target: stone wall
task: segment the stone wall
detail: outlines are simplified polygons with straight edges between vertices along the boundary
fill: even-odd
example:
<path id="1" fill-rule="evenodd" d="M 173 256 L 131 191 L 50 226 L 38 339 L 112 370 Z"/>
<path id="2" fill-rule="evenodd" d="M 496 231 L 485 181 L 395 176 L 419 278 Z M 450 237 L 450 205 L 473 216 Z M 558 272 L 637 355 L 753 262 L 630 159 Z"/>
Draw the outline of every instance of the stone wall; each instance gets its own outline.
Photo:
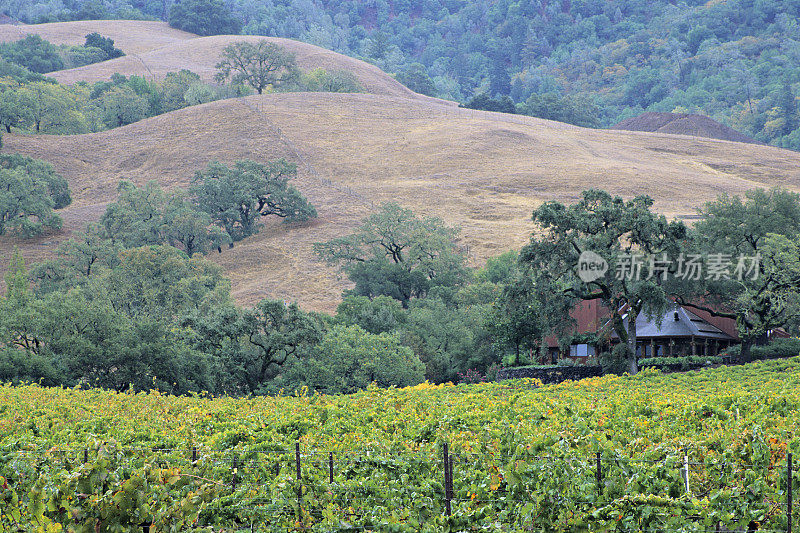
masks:
<path id="1" fill-rule="evenodd" d="M 530 367 L 506 368 L 499 371 L 496 380 L 526 378 L 535 378 L 541 380 L 544 384 L 557 383 L 568 380 L 578 380 L 591 377 L 596 377 L 602 375 L 602 369 L 598 366 L 557 366 L 553 367 Z"/>

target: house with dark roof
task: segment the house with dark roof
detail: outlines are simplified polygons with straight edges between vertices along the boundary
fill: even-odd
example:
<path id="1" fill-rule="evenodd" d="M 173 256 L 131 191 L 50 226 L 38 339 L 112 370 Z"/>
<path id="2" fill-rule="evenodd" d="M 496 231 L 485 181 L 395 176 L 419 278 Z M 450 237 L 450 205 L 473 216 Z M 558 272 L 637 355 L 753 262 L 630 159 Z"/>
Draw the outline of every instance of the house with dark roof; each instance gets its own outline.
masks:
<path id="1" fill-rule="evenodd" d="M 636 320 L 637 356 L 641 358 L 656 357 L 705 356 L 715 356 L 731 346 L 739 342 L 738 338 L 731 335 L 684 307 L 675 304 L 660 317 L 648 318 L 645 313 L 640 313 Z M 610 337 L 611 343 L 618 342 L 617 334 L 612 331 Z"/>
<path id="2" fill-rule="evenodd" d="M 637 318 L 637 354 L 639 358 L 655 357 L 716 356 L 728 348 L 741 342 L 734 319 L 713 316 L 708 312 L 674 304 L 661 316 L 649 318 L 643 311 Z M 584 337 L 585 342 L 576 342 L 565 348 L 554 335 L 547 338 L 550 359 L 573 359 L 576 363 L 591 364 L 600 352 L 610 350 L 619 340 L 610 323 L 610 311 L 598 300 L 589 300 L 578 303 L 570 314 L 575 323 L 575 337 Z"/>

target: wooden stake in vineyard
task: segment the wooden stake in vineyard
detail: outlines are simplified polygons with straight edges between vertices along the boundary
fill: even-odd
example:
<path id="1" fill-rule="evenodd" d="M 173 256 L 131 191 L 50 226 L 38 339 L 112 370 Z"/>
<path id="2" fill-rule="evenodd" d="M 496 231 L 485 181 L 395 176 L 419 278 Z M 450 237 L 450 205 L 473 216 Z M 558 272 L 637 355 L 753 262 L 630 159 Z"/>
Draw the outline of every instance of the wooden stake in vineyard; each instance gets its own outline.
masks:
<path id="1" fill-rule="evenodd" d="M 449 450 L 447 442 L 443 442 L 443 447 L 444 482 L 445 510 L 446 516 L 451 516 L 451 474 L 452 472 L 450 467 L 451 463 L 449 455 Z"/>
<path id="2" fill-rule="evenodd" d="M 300 444 L 298 440 L 295 447 L 296 469 L 297 490 L 298 510 L 298 519 L 302 518 L 302 490 L 301 471 L 301 467 Z"/>
<path id="3" fill-rule="evenodd" d="M 792 533 L 793 492 L 793 482 L 792 478 L 793 474 L 793 458 L 792 453 L 789 453 L 787 459 L 787 475 L 788 473 L 787 482 L 787 532 Z"/>

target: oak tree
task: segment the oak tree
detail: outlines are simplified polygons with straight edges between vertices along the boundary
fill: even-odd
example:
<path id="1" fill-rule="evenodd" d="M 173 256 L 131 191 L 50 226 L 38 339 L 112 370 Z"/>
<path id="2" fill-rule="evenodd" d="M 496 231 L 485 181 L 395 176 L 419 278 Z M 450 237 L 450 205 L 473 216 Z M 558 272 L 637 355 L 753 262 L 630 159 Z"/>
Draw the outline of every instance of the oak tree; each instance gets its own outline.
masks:
<path id="1" fill-rule="evenodd" d="M 459 251 L 455 240 L 458 234 L 458 229 L 447 226 L 440 218 L 430 217 L 417 218 L 411 210 L 394 203 L 387 203 L 382 206 L 378 212 L 364 219 L 355 233 L 322 243 L 314 243 L 314 250 L 318 257 L 331 264 L 338 265 L 355 284 L 354 294 L 371 297 L 385 295 L 397 299 L 406 307 L 411 299 L 425 296 L 433 287 L 440 286 L 454 287 L 463 284 L 468 278 L 466 259 Z"/>
<path id="2" fill-rule="evenodd" d="M 230 79 L 233 84 L 248 84 L 260 94 L 270 86 L 277 87 L 289 81 L 296 81 L 299 76 L 299 71 L 296 65 L 295 55 L 279 45 L 265 40 L 254 43 L 246 41 L 231 43 L 223 49 L 221 59 L 216 65 L 218 72 L 214 78 L 220 83 Z"/>
<path id="3" fill-rule="evenodd" d="M 628 345 L 628 366 L 631 373 L 638 372 L 636 354 L 636 319 L 642 311 L 653 317 L 660 316 L 670 301 L 662 284 L 663 276 L 648 269 L 648 262 L 637 266 L 636 259 L 642 253 L 671 265 L 682 249 L 687 229 L 681 221 L 668 222 L 666 218 L 651 211 L 653 200 L 647 196 L 639 196 L 627 201 L 599 190 L 583 191 L 580 201 L 568 207 L 556 201 L 546 202 L 534 211 L 533 219 L 537 226 L 529 244 L 522 249 L 520 256 L 522 263 L 559 290 L 548 298 L 566 298 L 575 303 L 581 300 L 599 299 L 610 312 L 610 322 L 621 343 Z M 589 281 L 582 280 L 578 275 L 579 259 L 584 252 L 595 252 L 607 262 L 608 268 L 604 275 Z"/>
<path id="4" fill-rule="evenodd" d="M 287 222 L 301 222 L 316 217 L 316 210 L 302 195 L 299 191 L 288 183 L 290 179 L 296 176 L 296 165 L 280 160 L 263 164 L 247 160 L 237 161 L 232 168 L 218 162 L 211 162 L 206 170 L 196 173 L 189 190 L 191 197 L 199 209 L 209 214 L 213 221 L 225 229 L 231 240 L 230 245 L 257 232 L 261 217 L 274 216 L 282 218 Z"/>

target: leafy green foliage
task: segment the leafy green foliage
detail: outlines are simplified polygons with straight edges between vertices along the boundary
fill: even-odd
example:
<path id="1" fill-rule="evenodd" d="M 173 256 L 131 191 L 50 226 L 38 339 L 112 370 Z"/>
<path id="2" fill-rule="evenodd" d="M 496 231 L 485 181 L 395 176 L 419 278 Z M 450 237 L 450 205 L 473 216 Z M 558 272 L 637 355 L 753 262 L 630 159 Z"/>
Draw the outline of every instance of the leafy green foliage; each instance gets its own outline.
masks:
<path id="1" fill-rule="evenodd" d="M 54 167 L 48 162 L 41 160 L 18 154 L 9 154 L 7 155 L 0 155 L 0 168 L 7 169 L 20 169 L 29 174 L 35 176 L 46 184 L 48 193 L 54 201 L 53 209 L 60 209 L 69 205 L 72 201 L 67 181 L 62 177 L 56 173 Z"/>
<path id="2" fill-rule="evenodd" d="M 425 66 L 420 63 L 412 63 L 405 68 L 397 77 L 398 81 L 413 91 L 423 95 L 436 96 L 436 89 L 432 79 L 430 77 Z"/>
<path id="3" fill-rule="evenodd" d="M 415 385 L 423 381 L 425 367 L 411 349 L 401 344 L 397 334 L 383 333 L 377 335 L 366 332 L 358 326 L 334 326 L 313 350 L 302 367 L 308 386 L 327 394 L 348 394 L 368 387 L 372 382 L 382 387 Z"/>
<path id="4" fill-rule="evenodd" d="M 427 94 L 430 84 L 420 75 L 421 84 L 412 81 L 422 64 L 439 96 L 465 102 L 478 93 L 510 97 L 515 104 L 522 104 L 533 95 L 554 94 L 563 99 L 591 100 L 599 108 L 599 125 L 606 127 L 646 111 L 701 113 L 767 143 L 800 149 L 800 135 L 795 118 L 799 79 L 792 52 L 800 38 L 793 22 L 800 14 L 795 2 L 732 0 L 721 2 L 690 2 L 623 0 L 526 3 L 479 0 L 456 2 L 394 2 L 379 0 L 367 6 L 353 0 L 310 4 L 302 0 L 265 3 L 243 0 L 230 9 L 219 0 L 197 0 L 175 4 L 170 17 L 193 21 L 194 27 L 177 26 L 199 33 L 238 33 L 237 16 L 243 16 L 243 33 L 291 38 L 320 45 L 356 57 L 364 57 L 403 80 Z M 85 7 L 81 16 L 139 18 L 144 15 L 166 19 L 165 3 L 148 0 L 136 4 L 136 10 L 124 3 L 107 6 L 44 4 L 35 0 L 22 0 L 5 3 L 8 13 L 30 23 L 72 19 Z"/>
<path id="5" fill-rule="evenodd" d="M 407 317 L 399 301 L 387 296 L 378 296 L 371 299 L 365 296 L 346 295 L 337 308 L 335 319 L 337 323 L 348 325 L 356 325 L 368 332 L 373 334 L 388 333 L 396 330 L 406 323 Z"/>
<path id="6" fill-rule="evenodd" d="M 591 100 L 583 96 L 560 96 L 554 93 L 540 94 L 532 94 L 524 103 L 517 105 L 517 113 L 572 124 L 579 126 L 596 128 L 600 126 L 599 109 Z"/>
<path id="7" fill-rule="evenodd" d="M 445 225 L 439 218 L 426 217 L 421 219 L 414 216 L 411 210 L 394 203 L 387 203 L 376 213 L 366 218 L 355 233 L 323 243 L 314 243 L 315 254 L 329 263 L 339 265 L 355 284 L 354 294 L 371 297 L 383 295 L 397 299 L 406 307 L 412 298 L 424 297 L 433 287 L 455 287 L 463 284 L 467 276 L 465 257 L 458 252 L 455 241 L 458 231 Z"/>
<path id="8" fill-rule="evenodd" d="M 203 36 L 227 34 L 238 34 L 241 30 L 241 21 L 230 11 L 222 0 L 177 0 L 169 10 L 169 24 L 174 27 L 188 32 Z"/>
<path id="9" fill-rule="evenodd" d="M 731 273 L 726 277 L 699 280 L 689 286 L 687 294 L 695 300 L 695 304 L 702 308 L 711 308 L 713 314 L 734 318 L 745 345 L 741 357 L 748 359 L 750 345 L 759 337 L 767 334 L 768 330 L 781 327 L 797 320 L 800 315 L 796 302 L 800 288 L 800 264 L 798 260 L 798 238 L 800 234 L 800 194 L 777 188 L 769 191 L 758 189 L 747 191 L 744 199 L 734 196 L 722 195 L 717 200 L 707 203 L 700 211 L 705 217 L 695 225 L 697 251 L 708 254 L 725 254 L 738 266 L 738 255 L 759 256 L 757 268 L 750 273 L 747 265 L 741 276 Z"/>
<path id="10" fill-rule="evenodd" d="M 52 210 L 66 207 L 71 201 L 67 182 L 60 176 L 56 174 L 52 166 L 46 162 L 19 155 L 2 155 L 0 159 L 0 236 L 7 232 L 25 238 L 33 237 L 48 231 L 61 229 L 62 219 Z"/>
<path id="11" fill-rule="evenodd" d="M 232 168 L 218 162 L 212 162 L 205 171 L 197 172 L 193 179 L 189 192 L 190 196 L 199 208 L 210 216 L 213 221 L 225 229 L 232 242 L 240 240 L 258 232 L 261 218 L 274 215 L 282 218 L 287 222 L 301 222 L 316 217 L 316 209 L 287 181 L 296 176 L 296 165 L 280 160 L 263 164 L 247 160 L 237 161 Z"/>
<path id="12" fill-rule="evenodd" d="M 69 240 L 59 245 L 55 253 L 55 257 L 32 265 L 30 277 L 34 284 L 35 291 L 39 294 L 43 294 L 85 286 L 91 278 L 119 264 L 119 254 L 122 250 L 121 244 L 113 242 L 105 237 L 101 228 L 94 224 L 90 224 L 84 233 L 73 234 Z"/>
<path id="13" fill-rule="evenodd" d="M 91 34 L 86 35 L 84 47 L 89 48 L 97 48 L 105 53 L 105 59 L 114 59 L 125 55 L 123 51 L 115 47 L 113 39 L 103 36 L 96 32 L 89 33 Z"/>
<path id="14" fill-rule="evenodd" d="M 4 43 L 0 44 L 0 55 L 7 61 L 15 63 L 24 67 L 35 73 L 46 73 L 63 69 L 64 65 L 63 61 L 59 55 L 56 46 L 37 35 L 28 35 L 19 40 L 9 43 Z"/>
<path id="15" fill-rule="evenodd" d="M 639 363 L 641 367 L 679 365 L 683 368 L 688 368 L 694 365 L 719 364 L 723 362 L 723 357 L 711 356 L 706 357 L 702 356 L 687 356 L 678 358 L 662 357 L 645 358 L 640 360 Z"/>
<path id="16" fill-rule="evenodd" d="M 512 99 L 506 95 L 495 99 L 491 98 L 487 93 L 482 93 L 475 96 L 465 103 L 462 107 L 481 110 L 513 114 L 517 112 L 517 109 Z"/>
<path id="17" fill-rule="evenodd" d="M 7 295 L 0 300 L 0 344 L 3 348 L 0 369 L 9 380 L 42 379 L 47 383 L 70 385 L 85 383 L 116 390 L 156 388 L 165 392 L 181 393 L 211 389 L 212 372 L 206 355 L 191 349 L 177 338 L 177 332 L 170 327 L 178 315 L 197 311 L 205 306 L 221 305 L 228 301 L 228 284 L 222 279 L 219 267 L 198 259 L 191 260 L 173 247 L 145 247 L 122 252 L 113 266 L 99 268 L 83 282 L 71 283 L 78 275 L 63 278 L 58 286 L 49 285 L 37 294 L 31 291 L 21 259 L 10 266 Z M 29 357 L 25 364 L 15 369 L 14 361 Z"/>
<path id="18" fill-rule="evenodd" d="M 612 348 L 610 352 L 604 352 L 599 354 L 599 361 L 604 373 L 608 373 L 612 374 L 621 375 L 630 369 L 631 352 L 627 344 L 621 343 L 617 343 Z"/>
<path id="19" fill-rule="evenodd" d="M 575 303 L 581 300 L 600 299 L 605 307 L 611 311 L 610 323 L 620 340 L 629 346 L 631 374 L 637 371 L 635 355 L 636 337 L 635 318 L 643 311 L 652 317 L 662 314 L 669 300 L 661 282 L 663 275 L 648 270 L 649 265 L 644 265 L 641 271 L 626 276 L 623 261 L 635 253 L 648 254 L 674 261 L 683 250 L 686 228 L 681 221 L 668 222 L 665 217 L 651 212 L 653 200 L 645 195 L 627 201 L 598 190 L 583 191 L 581 200 L 574 205 L 566 206 L 554 201 L 546 202 L 534 211 L 533 218 L 538 227 L 531 237 L 531 241 L 521 252 L 521 262 L 550 281 L 549 285 L 557 289 L 551 298 L 562 298 Z M 608 270 L 603 276 L 588 282 L 582 281 L 578 276 L 579 258 L 584 251 L 599 254 L 607 262 Z"/>
<path id="20" fill-rule="evenodd" d="M 254 44 L 246 41 L 233 42 L 223 49 L 220 60 L 216 65 L 218 72 L 215 76 L 216 81 L 223 82 L 229 79 L 235 85 L 245 84 L 251 86 L 259 95 L 267 88 L 276 88 L 282 85 L 291 83 L 297 80 L 300 74 L 296 64 L 295 55 L 279 45 L 266 40 L 262 40 Z"/>
<path id="21" fill-rule="evenodd" d="M 218 249 L 231 240 L 224 231 L 213 223 L 210 216 L 196 207 L 193 203 L 186 199 L 185 195 L 181 190 L 171 194 L 165 193 L 155 181 L 148 182 L 144 187 L 137 187 L 129 181 L 122 181 L 118 188 L 120 195 L 118 201 L 109 205 L 101 219 L 102 235 L 108 238 L 114 243 L 126 248 L 166 243 L 184 250 L 190 257 L 196 253 L 207 253 L 213 249 Z"/>
<path id="22" fill-rule="evenodd" d="M 40 74 L 35 73 L 23 66 L 5 59 L 0 56 L 0 78 L 4 78 L 9 79 L 18 84 L 26 83 L 36 81 L 48 81 L 55 84 L 55 81 Z"/>
<path id="23" fill-rule="evenodd" d="M 535 382 L 521 380 L 453 386 L 419 385 L 404 389 L 370 388 L 347 397 L 299 393 L 270 398 L 170 397 L 155 392 L 134 394 L 34 386 L 0 387 L 0 412 L 9 413 L 0 440 L 0 527 L 11 530 L 35 523 L 40 529 L 86 531 L 131 530 L 151 521 L 155 530 L 230 529 L 255 522 L 264 531 L 310 528 L 326 530 L 376 529 L 406 533 L 468 530 L 476 524 L 492 524 L 489 529 L 605 532 L 706 529 L 745 530 L 756 520 L 763 531 L 786 530 L 786 517 L 779 504 L 786 498 L 786 453 L 797 453 L 800 360 L 794 359 L 682 374 L 645 371 L 637 376 L 611 376 L 552 386 L 532 386 Z M 454 461 L 452 516 L 445 518 L 441 443 L 448 442 Z M 301 482 L 295 480 L 294 443 L 301 442 Z M 334 481 L 328 481 L 327 451 L 334 453 Z M 684 453 L 689 457 L 688 491 L 681 473 Z M 592 459 L 597 452 L 602 457 L 600 482 Z M 190 461 L 190 446 L 197 446 L 197 461 Z"/>
<path id="24" fill-rule="evenodd" d="M 800 354 L 800 340 L 796 338 L 780 339 L 772 339 L 767 345 L 756 345 L 751 347 L 751 355 L 752 359 L 757 360 L 794 357 Z M 736 345 L 724 350 L 726 354 L 733 357 L 739 357 L 741 350 L 741 345 Z"/>
<path id="25" fill-rule="evenodd" d="M 302 74 L 298 83 L 298 89 L 311 92 L 326 92 L 355 93 L 364 92 L 363 88 L 354 74 L 345 70 L 334 70 L 328 71 L 322 68 L 319 68 Z"/>
<path id="26" fill-rule="evenodd" d="M 29 35 L 17 41 L 0 44 L 0 55 L 4 61 L 18 66 L 18 68 L 4 67 L 8 75 L 19 81 L 46 81 L 41 77 L 35 77 L 30 73 L 45 73 L 78 67 L 122 56 L 123 52 L 113 46 L 113 40 L 103 37 L 97 33 L 93 33 L 86 36 L 86 43 L 82 46 L 74 46 L 62 45 L 58 47 L 36 35 Z"/>

